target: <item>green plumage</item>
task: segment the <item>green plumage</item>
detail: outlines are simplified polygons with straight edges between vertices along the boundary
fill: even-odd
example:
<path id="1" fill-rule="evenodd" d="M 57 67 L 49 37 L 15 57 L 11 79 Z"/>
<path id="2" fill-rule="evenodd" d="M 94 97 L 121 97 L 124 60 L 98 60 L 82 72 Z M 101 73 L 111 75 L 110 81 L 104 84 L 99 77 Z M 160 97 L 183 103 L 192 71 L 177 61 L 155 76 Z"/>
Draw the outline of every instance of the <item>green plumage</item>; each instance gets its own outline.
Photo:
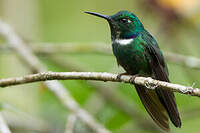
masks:
<path id="1" fill-rule="evenodd" d="M 150 55 L 146 55 L 144 54 L 145 50 L 145 46 L 148 44 L 143 40 L 142 35 L 143 34 L 140 34 L 130 43 L 126 45 L 120 45 L 119 43 L 115 42 L 112 44 L 113 52 L 117 59 L 118 63 L 119 64 L 123 66 L 123 67 L 127 72 L 128 73 L 133 75 L 138 74 L 143 75 L 147 75 L 145 76 L 151 75 L 152 71 L 148 62 L 148 59 L 146 58 L 151 58 L 151 56 Z M 141 41 L 144 44 L 142 45 L 141 46 Z"/>
<path id="2" fill-rule="evenodd" d="M 86 13 L 101 17 L 107 20 L 110 26 L 113 52 L 117 60 L 118 64 L 122 66 L 128 74 L 132 75 L 149 76 L 156 79 L 163 81 L 169 82 L 167 66 L 165 62 L 164 58 L 155 39 L 147 32 L 140 21 L 133 13 L 126 11 L 121 11 L 116 14 L 112 16 L 108 16 L 90 12 L 86 12 Z M 175 99 L 173 92 L 165 90 L 159 89 L 153 90 L 149 90 L 144 87 L 139 85 L 134 85 L 142 102 L 147 111 L 155 122 L 164 130 L 169 131 L 169 126 L 168 117 L 176 127 L 181 127 L 181 122 Z"/>

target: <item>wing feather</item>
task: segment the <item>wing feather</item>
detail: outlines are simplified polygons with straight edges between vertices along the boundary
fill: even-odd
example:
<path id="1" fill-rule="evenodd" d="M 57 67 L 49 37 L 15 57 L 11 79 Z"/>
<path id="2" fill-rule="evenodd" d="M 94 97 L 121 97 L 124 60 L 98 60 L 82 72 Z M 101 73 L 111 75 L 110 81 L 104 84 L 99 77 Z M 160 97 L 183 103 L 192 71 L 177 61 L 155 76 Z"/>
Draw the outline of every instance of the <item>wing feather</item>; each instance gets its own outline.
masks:
<path id="1" fill-rule="evenodd" d="M 146 44 L 144 44 L 144 45 L 149 55 L 150 53 L 151 57 L 151 58 L 148 59 L 154 75 L 155 77 L 155 79 L 163 81 L 170 82 L 168 76 L 168 72 L 167 67 L 165 63 L 164 58 L 157 44 L 157 43 L 150 34 L 146 31 L 145 35 L 144 33 L 143 36 L 143 41 L 144 39 Z M 181 127 L 181 121 L 177 107 L 175 100 L 175 98 L 173 92 L 168 90 L 156 89 L 156 92 L 161 102 L 167 111 L 170 118 L 173 124 L 177 127 Z"/>

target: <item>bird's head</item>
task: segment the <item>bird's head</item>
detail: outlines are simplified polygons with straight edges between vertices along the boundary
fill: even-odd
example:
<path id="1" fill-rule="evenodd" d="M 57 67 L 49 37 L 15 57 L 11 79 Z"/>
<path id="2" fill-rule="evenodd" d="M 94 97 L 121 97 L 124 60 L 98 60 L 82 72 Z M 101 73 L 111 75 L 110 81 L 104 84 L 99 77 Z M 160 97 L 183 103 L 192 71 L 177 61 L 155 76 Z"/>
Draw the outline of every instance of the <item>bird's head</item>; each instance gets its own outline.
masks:
<path id="1" fill-rule="evenodd" d="M 112 40 L 117 39 L 128 39 L 137 37 L 137 36 L 144 28 L 142 24 L 139 19 L 138 19 L 136 15 L 135 16 L 132 12 L 126 11 L 119 11 L 119 12 L 111 16 L 103 15 L 98 13 L 90 12 L 84 12 L 86 13 L 97 16 L 103 18 L 107 20 L 110 26 L 111 30 L 111 34 Z"/>

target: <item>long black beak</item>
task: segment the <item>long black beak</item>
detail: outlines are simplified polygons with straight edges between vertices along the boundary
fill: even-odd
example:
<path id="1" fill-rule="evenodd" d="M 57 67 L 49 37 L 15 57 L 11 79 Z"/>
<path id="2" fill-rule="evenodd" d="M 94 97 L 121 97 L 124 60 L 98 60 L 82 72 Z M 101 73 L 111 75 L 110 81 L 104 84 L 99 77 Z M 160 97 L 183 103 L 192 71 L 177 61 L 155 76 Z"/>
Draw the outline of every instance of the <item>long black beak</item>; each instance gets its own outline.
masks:
<path id="1" fill-rule="evenodd" d="M 110 16 L 99 14 L 100 13 L 90 12 L 86 11 L 85 13 L 89 14 L 103 18 L 107 20 L 108 21 L 110 21 L 110 19 L 111 21 Z"/>

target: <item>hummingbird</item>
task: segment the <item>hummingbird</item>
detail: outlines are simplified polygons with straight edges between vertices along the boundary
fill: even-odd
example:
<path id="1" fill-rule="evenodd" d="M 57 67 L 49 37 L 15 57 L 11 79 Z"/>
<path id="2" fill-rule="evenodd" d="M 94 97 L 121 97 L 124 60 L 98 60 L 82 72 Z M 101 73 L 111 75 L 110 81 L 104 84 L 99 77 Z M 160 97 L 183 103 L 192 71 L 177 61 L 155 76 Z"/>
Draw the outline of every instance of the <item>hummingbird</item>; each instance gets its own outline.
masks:
<path id="1" fill-rule="evenodd" d="M 112 46 L 113 54 L 115 55 L 118 65 L 122 66 L 126 72 L 118 75 L 118 79 L 119 77 L 125 74 L 135 76 L 140 76 L 151 77 L 157 80 L 169 82 L 169 74 L 166 62 L 165 61 L 162 52 L 159 47 L 157 42 L 151 34 L 146 30 L 141 22 L 135 14 L 131 12 L 123 10 L 111 16 L 103 15 L 98 13 L 92 12 L 85 12 L 85 13 L 99 17 L 103 18 L 109 23 L 111 34 Z M 148 89 L 143 86 L 134 84 L 136 90 L 146 110 L 156 124 L 162 129 L 166 131 L 170 131 L 169 124 L 169 118 L 173 124 L 177 127 L 181 128 L 181 121 L 177 107 L 174 94 L 171 90 L 165 90 L 161 88 L 157 88 L 154 90 Z"/>

